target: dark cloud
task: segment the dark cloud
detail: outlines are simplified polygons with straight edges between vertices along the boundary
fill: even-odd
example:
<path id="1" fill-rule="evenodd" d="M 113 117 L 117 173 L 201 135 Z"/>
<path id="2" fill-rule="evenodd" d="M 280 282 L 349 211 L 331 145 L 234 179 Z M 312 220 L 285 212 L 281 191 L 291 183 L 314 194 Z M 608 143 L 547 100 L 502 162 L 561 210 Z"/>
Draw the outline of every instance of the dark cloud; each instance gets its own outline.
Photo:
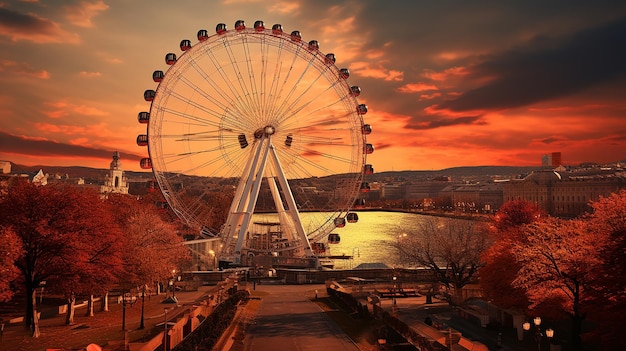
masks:
<path id="1" fill-rule="evenodd" d="M 552 137 L 548 138 L 547 138 L 540 140 L 539 141 L 546 144 L 551 144 L 556 142 L 565 141 L 562 138 Z"/>
<path id="2" fill-rule="evenodd" d="M 65 144 L 47 140 L 35 140 L 9 134 L 4 132 L 0 132 L 0 150 L 6 153 L 20 154 L 33 156 L 34 155 L 44 157 L 83 157 L 109 159 L 115 150 L 100 149 L 76 145 Z M 142 157 L 137 155 L 125 153 L 120 153 L 123 159 L 138 161 Z"/>
<path id="3" fill-rule="evenodd" d="M 482 116 L 466 116 L 462 117 L 452 118 L 447 118 L 431 121 L 419 122 L 415 124 L 408 125 L 407 128 L 419 130 L 433 129 L 442 127 L 446 127 L 458 125 L 482 125 L 486 124 L 485 122 L 480 120 Z"/>
<path id="4" fill-rule="evenodd" d="M 618 79 L 623 79 L 626 73 L 626 18 L 606 25 L 581 31 L 565 38 L 554 39 L 536 38 L 525 47 L 490 57 L 485 61 L 473 67 L 471 80 L 483 77 L 496 77 L 487 84 L 466 92 L 456 99 L 443 102 L 439 108 L 457 111 L 500 109 L 513 108 L 571 95 L 600 84 Z M 623 80 L 621 85 L 626 84 Z"/>
<path id="5" fill-rule="evenodd" d="M 53 29 L 54 25 L 50 21 L 28 14 L 12 11 L 9 9 L 0 7 L 0 26 L 3 27 L 24 33 L 39 33 L 39 32 Z"/>

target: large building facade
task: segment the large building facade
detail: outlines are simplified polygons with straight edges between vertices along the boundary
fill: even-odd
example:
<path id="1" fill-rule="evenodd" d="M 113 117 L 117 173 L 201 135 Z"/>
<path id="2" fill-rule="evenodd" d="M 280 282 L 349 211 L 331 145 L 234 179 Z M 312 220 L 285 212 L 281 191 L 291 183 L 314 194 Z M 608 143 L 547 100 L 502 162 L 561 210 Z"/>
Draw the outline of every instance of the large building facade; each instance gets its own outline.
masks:
<path id="1" fill-rule="evenodd" d="M 626 188 L 626 178 L 623 172 L 601 172 L 603 171 L 570 173 L 563 170 L 539 170 L 522 179 L 509 182 L 504 184 L 503 191 L 504 202 L 521 199 L 535 203 L 550 215 L 565 218 L 573 218 L 590 211 L 589 202 L 598 200 L 602 196 L 606 196 Z"/>

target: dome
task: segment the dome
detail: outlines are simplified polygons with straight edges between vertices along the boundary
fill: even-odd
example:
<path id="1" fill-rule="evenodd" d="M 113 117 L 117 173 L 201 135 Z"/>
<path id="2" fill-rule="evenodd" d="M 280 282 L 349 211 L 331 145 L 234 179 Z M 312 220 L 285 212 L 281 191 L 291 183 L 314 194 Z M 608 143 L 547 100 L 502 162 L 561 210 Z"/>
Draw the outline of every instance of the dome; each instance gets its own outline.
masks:
<path id="1" fill-rule="evenodd" d="M 547 184 L 558 181 L 563 180 L 564 176 L 561 174 L 553 170 L 538 170 L 540 171 L 535 171 L 531 173 L 531 174 L 524 178 L 524 181 L 530 181 L 534 182 L 538 184 Z"/>

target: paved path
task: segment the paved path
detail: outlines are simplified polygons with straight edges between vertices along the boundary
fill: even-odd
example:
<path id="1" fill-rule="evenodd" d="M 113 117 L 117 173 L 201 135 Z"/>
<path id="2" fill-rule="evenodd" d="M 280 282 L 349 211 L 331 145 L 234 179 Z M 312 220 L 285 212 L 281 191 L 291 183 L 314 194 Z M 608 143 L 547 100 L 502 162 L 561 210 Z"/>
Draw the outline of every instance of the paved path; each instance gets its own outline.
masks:
<path id="1" fill-rule="evenodd" d="M 263 297 L 255 319 L 246 332 L 244 343 L 244 351 L 305 351 L 312 350 L 355 351 L 360 350 L 345 333 L 314 303 L 310 301 L 310 297 L 314 296 L 316 290 L 325 291 L 325 287 L 321 285 L 314 285 L 294 286 L 288 285 L 272 286 L 267 285 L 263 286 L 257 286 L 257 290 L 269 293 Z"/>

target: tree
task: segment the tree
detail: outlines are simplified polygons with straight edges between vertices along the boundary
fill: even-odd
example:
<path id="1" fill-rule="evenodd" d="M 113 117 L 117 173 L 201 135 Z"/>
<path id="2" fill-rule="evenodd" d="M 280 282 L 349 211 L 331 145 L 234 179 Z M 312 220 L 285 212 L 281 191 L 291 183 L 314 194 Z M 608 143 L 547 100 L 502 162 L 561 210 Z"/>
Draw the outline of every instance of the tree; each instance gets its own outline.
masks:
<path id="1" fill-rule="evenodd" d="M 523 289 L 531 302 L 530 309 L 549 306 L 553 309 L 566 312 L 571 318 L 572 324 L 572 345 L 580 349 L 581 342 L 582 324 L 587 312 L 590 287 L 594 274 L 592 267 L 597 266 L 599 262 L 596 239 L 589 235 L 584 221 L 578 220 L 564 220 L 548 217 L 541 221 L 534 222 L 523 227 L 523 231 L 526 235 L 526 240 L 513 243 L 511 250 L 515 258 L 521 266 L 512 285 Z"/>
<path id="2" fill-rule="evenodd" d="M 546 217 L 545 213 L 535 204 L 524 200 L 507 201 L 494 216 L 491 228 L 492 244 L 483 254 L 482 259 L 485 264 L 480 270 L 480 285 L 486 297 L 496 305 L 505 308 L 513 308 L 523 311 L 527 310 L 530 303 L 523 289 L 513 286 L 512 282 L 516 277 L 521 266 L 514 256 L 511 251 L 512 245 L 526 240 L 525 235 L 521 228 L 526 225 Z"/>
<path id="3" fill-rule="evenodd" d="M 592 212 L 587 218 L 589 235 L 600 245 L 598 265 L 591 268 L 595 273 L 592 292 L 591 290 L 593 309 L 590 317 L 597 326 L 591 335 L 603 349 L 626 349 L 626 340 L 623 336 L 623 327 L 626 323 L 626 264 L 626 202 L 626 189 L 601 199 L 591 204 Z"/>
<path id="4" fill-rule="evenodd" d="M 102 204 L 96 191 L 61 185 L 38 186 L 26 181 L 18 181 L 11 185 L 7 194 L 0 203 L 0 225 L 14 232 L 21 240 L 23 253 L 15 262 L 15 266 L 19 269 L 26 292 L 26 305 L 25 326 L 32 329 L 34 337 L 40 336 L 36 308 L 35 292 L 42 282 L 46 280 L 46 287 L 54 291 L 66 293 L 70 299 L 74 293 L 83 292 L 88 287 L 103 283 L 108 279 L 109 271 L 115 267 L 109 258 L 116 255 L 115 240 L 111 239 L 116 233 L 112 228 L 109 213 Z"/>
<path id="5" fill-rule="evenodd" d="M 21 241 L 19 237 L 9 228 L 0 228 L 0 302 L 7 301 L 13 297 L 14 293 L 10 288 L 11 284 L 18 276 L 19 272 L 14 263 L 23 253 Z"/>
<path id="6" fill-rule="evenodd" d="M 122 258 L 123 262 L 123 273 L 119 277 L 119 282 L 125 290 L 134 287 L 140 287 L 142 294 L 142 315 L 141 326 L 143 326 L 143 305 L 146 287 L 154 283 L 171 277 L 172 270 L 180 270 L 188 265 L 190 255 L 189 251 L 183 244 L 183 239 L 177 234 L 175 224 L 164 221 L 159 209 L 151 202 L 140 202 L 132 197 L 124 195 L 109 196 L 108 202 L 116 209 L 117 222 L 122 228 L 125 234 L 123 242 Z"/>
<path id="7" fill-rule="evenodd" d="M 480 257 L 483 250 L 488 247 L 487 231 L 483 222 L 434 217 L 426 217 L 419 227 L 418 233 L 401 238 L 396 244 L 401 256 L 411 263 L 428 268 L 432 271 L 440 283 L 444 285 L 448 291 L 454 291 L 455 297 L 451 298 L 450 302 L 457 302 L 461 297 L 462 288 L 474 280 L 478 270 L 482 265 Z"/>

